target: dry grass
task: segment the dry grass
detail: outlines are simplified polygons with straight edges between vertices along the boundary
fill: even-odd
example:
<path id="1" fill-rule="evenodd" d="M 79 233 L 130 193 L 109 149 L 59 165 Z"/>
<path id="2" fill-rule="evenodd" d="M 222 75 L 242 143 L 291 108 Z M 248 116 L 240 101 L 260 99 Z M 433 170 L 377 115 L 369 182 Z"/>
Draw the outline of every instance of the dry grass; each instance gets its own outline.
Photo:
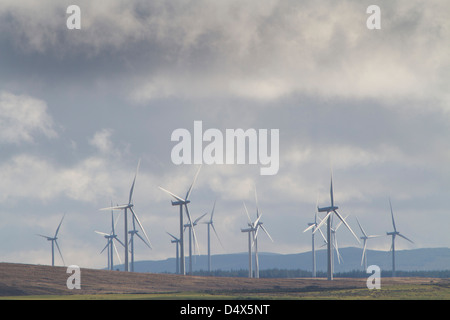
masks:
<path id="1" fill-rule="evenodd" d="M 55 295 L 59 296 L 70 295 L 97 295 L 120 294 L 146 294 L 167 296 L 190 292 L 211 296 L 256 297 L 301 298 L 307 294 L 313 296 L 322 294 L 326 297 L 338 296 L 339 292 L 352 292 L 365 288 L 364 292 L 368 292 L 365 279 L 336 279 L 330 282 L 323 279 L 300 278 L 294 279 L 259 279 L 216 277 L 184 276 L 168 274 L 134 273 L 129 272 L 81 269 L 81 290 L 69 290 L 65 284 L 70 274 L 66 273 L 66 267 L 52 267 L 48 266 L 5 263 L 0 263 L 0 296 Z M 444 288 L 448 292 L 450 279 L 410 278 L 383 278 L 382 283 L 382 288 L 395 286 L 400 287 L 410 285 L 430 285 Z"/>

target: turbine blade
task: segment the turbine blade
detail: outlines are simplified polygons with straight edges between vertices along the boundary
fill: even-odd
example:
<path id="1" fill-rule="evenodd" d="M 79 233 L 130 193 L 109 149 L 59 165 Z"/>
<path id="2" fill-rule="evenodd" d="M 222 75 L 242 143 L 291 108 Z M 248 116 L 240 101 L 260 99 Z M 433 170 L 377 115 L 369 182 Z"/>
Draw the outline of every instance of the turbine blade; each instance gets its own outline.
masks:
<path id="1" fill-rule="evenodd" d="M 365 238 L 364 240 L 364 243 L 362 256 L 361 261 L 361 265 L 362 267 L 363 263 L 365 255 L 367 242 Z"/>
<path id="2" fill-rule="evenodd" d="M 36 235 L 47 239 L 48 240 L 53 239 L 51 237 L 39 234 L 36 234 Z"/>
<path id="3" fill-rule="evenodd" d="M 356 218 L 357 222 L 362 233 L 366 238 L 367 236 L 367 235 L 361 225 L 357 217 Z"/>
<path id="4" fill-rule="evenodd" d="M 313 232 L 314 233 L 319 229 L 320 231 L 320 227 L 325 223 L 332 212 L 333 211 L 329 211 L 322 221 L 320 222 Z"/>
<path id="5" fill-rule="evenodd" d="M 172 196 L 173 197 L 177 200 L 183 202 L 186 200 L 182 198 L 167 190 L 161 187 L 158 188 Z"/>
<path id="6" fill-rule="evenodd" d="M 216 204 L 216 200 L 215 199 L 214 204 L 212 210 L 210 219 L 210 223 L 214 222 L 213 221 L 213 217 L 215 209 Z"/>
<path id="7" fill-rule="evenodd" d="M 132 199 L 135 183 L 138 171 L 140 166 L 140 161 L 141 161 L 139 158 L 137 167 L 136 171 L 132 184 L 130 191 L 128 204 L 131 204 L 132 203 Z"/>
<path id="8" fill-rule="evenodd" d="M 167 234 L 171 236 L 174 240 L 179 241 L 179 239 L 175 237 L 175 236 L 168 232 L 166 232 Z"/>
<path id="9" fill-rule="evenodd" d="M 390 197 L 389 199 L 389 202 L 390 206 L 391 214 L 393 226 L 395 232 L 397 231 L 396 228 L 394 218 L 392 206 Z"/>
<path id="10" fill-rule="evenodd" d="M 194 226 L 206 215 L 208 214 L 206 213 L 204 214 L 195 220 L 193 224 L 194 224 Z"/>
<path id="11" fill-rule="evenodd" d="M 146 242 L 146 241 L 139 233 L 135 233 L 145 244 L 147 246 L 151 249 L 153 248 Z"/>
<path id="12" fill-rule="evenodd" d="M 199 173 L 202 166 L 201 164 L 197 171 L 195 175 L 194 179 L 186 194 L 185 200 L 186 199 L 187 201 L 189 197 L 193 187 L 197 179 Z"/>
<path id="13" fill-rule="evenodd" d="M 255 243 L 257 240 L 257 236 L 259 229 L 259 225 L 257 225 L 256 230 L 254 233 L 252 242 L 251 247 L 254 247 Z"/>
<path id="14" fill-rule="evenodd" d="M 322 231 L 321 230 L 320 228 L 319 231 L 322 237 L 325 242 L 326 244 L 327 242 L 327 241 Z"/>
<path id="15" fill-rule="evenodd" d="M 333 238 L 334 242 L 333 240 L 334 244 L 334 248 L 335 248 L 338 260 L 339 265 L 340 264 L 341 256 L 339 252 L 337 238 L 336 239 L 336 235 L 335 232 Z"/>
<path id="16" fill-rule="evenodd" d="M 103 249 L 101 250 L 100 254 L 102 254 L 106 248 L 108 248 L 110 244 L 111 240 L 109 239 L 107 242 L 107 243 Z"/>
<path id="17" fill-rule="evenodd" d="M 223 249 L 224 249 L 222 242 L 215 228 L 213 223 L 211 223 L 211 226 L 216 236 L 219 241 L 220 244 Z"/>
<path id="18" fill-rule="evenodd" d="M 61 225 L 65 216 L 65 214 L 64 214 L 56 230 L 54 238 L 56 238 L 59 231 Z"/>
<path id="19" fill-rule="evenodd" d="M 109 236 L 109 234 L 102 232 L 98 231 L 94 231 L 95 233 L 105 236 Z"/>
<path id="20" fill-rule="evenodd" d="M 253 224 L 254 226 L 258 225 L 258 223 L 262 216 L 262 214 L 258 216 L 256 220 Z"/>
<path id="21" fill-rule="evenodd" d="M 185 205 L 186 212 L 188 216 L 189 222 L 191 226 L 192 232 L 193 234 L 195 247 L 198 249 L 198 255 L 199 253 L 199 249 L 196 235 L 194 227 L 192 223 L 192 221 L 188 208 L 188 207 L 185 203 L 184 207 Z"/>
<path id="22" fill-rule="evenodd" d="M 122 262 L 116 246 L 115 245 L 113 241 L 112 244 L 118 259 L 120 264 L 122 264 Z"/>
<path id="23" fill-rule="evenodd" d="M 314 226 L 315 228 L 315 224 L 312 224 L 306 228 L 303 232 L 305 232 L 313 228 Z"/>
<path id="24" fill-rule="evenodd" d="M 273 243 L 274 241 L 268 232 L 266 228 L 262 225 L 259 226 L 262 228 L 262 229 L 266 234 Z"/>
<path id="25" fill-rule="evenodd" d="M 398 232 L 398 236 L 399 236 L 412 243 L 415 243 L 413 241 L 409 239 L 405 236 L 399 233 Z"/>
<path id="26" fill-rule="evenodd" d="M 359 244 L 360 242 L 358 238 L 351 228 L 350 227 L 345 220 L 337 211 L 338 210 L 334 210 L 334 211 L 338 217 L 350 231 L 358 242 Z"/>
<path id="27" fill-rule="evenodd" d="M 335 206 L 334 205 L 333 189 L 332 175 L 331 173 L 331 178 L 330 191 L 331 207 Z"/>
<path id="28" fill-rule="evenodd" d="M 123 205 L 119 205 L 111 207 L 103 208 L 99 209 L 100 211 L 113 210 L 121 210 L 129 207 L 129 205 L 127 204 Z"/>
<path id="29" fill-rule="evenodd" d="M 65 265 L 65 261 L 64 260 L 60 249 L 58 243 L 56 239 L 55 242 L 55 243 L 61 258 L 63 262 L 63 265 Z"/>
<path id="30" fill-rule="evenodd" d="M 259 217 L 259 213 L 258 202 L 258 198 L 257 193 L 256 186 L 254 187 L 255 189 L 255 197 L 256 209 L 257 217 Z"/>
<path id="31" fill-rule="evenodd" d="M 144 234 L 144 235 L 148 242 L 149 247 L 151 248 L 151 243 L 139 219 L 135 213 L 132 207 L 130 207 L 130 209 L 133 215 L 134 219 L 136 219 L 137 222 L 140 228 Z"/>
<path id="32" fill-rule="evenodd" d="M 116 237 L 113 238 L 117 241 L 125 248 L 125 244 L 119 239 Z"/>
<path id="33" fill-rule="evenodd" d="M 245 202 L 243 202 L 245 211 L 247 215 L 249 224 L 252 224 L 252 221 L 251 221 L 249 213 L 245 204 Z"/>

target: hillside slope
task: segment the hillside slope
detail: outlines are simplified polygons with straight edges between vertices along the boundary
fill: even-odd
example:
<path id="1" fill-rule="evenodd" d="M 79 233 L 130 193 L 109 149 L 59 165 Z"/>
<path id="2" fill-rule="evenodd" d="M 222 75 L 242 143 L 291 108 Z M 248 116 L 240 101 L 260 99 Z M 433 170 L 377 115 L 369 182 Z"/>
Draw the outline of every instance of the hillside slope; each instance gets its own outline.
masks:
<path id="1" fill-rule="evenodd" d="M 90 295 L 101 294 L 150 294 L 192 292 L 215 294 L 246 294 L 251 293 L 275 295 L 292 294 L 299 294 L 311 291 L 317 291 L 366 288 L 366 279 L 336 279 L 330 282 L 324 279 L 312 279 L 308 278 L 296 279 L 259 279 L 216 277 L 185 276 L 166 274 L 156 274 L 86 269 L 81 268 L 81 289 L 69 290 L 65 283 L 70 275 L 65 267 L 57 267 L 8 263 L 0 263 L 0 296 L 49 295 L 55 295 L 86 294 Z M 387 278 L 383 280 L 383 285 L 400 284 L 442 284 L 448 288 L 448 279 L 402 278 Z"/>

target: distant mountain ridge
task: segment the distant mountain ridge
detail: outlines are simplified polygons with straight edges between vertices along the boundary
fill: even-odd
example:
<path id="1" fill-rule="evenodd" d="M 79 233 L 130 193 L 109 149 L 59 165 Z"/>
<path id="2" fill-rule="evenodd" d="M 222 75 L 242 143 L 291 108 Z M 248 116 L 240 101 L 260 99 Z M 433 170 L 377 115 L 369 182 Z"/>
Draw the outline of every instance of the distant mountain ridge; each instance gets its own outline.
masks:
<path id="1" fill-rule="evenodd" d="M 450 270 L 450 248 L 419 248 L 421 249 L 403 250 L 396 250 L 396 270 L 407 271 L 421 271 Z M 296 254 L 259 253 L 260 270 L 271 269 L 285 269 L 292 270 L 299 269 L 308 271 L 312 271 L 312 254 L 310 251 Z M 240 253 L 212 255 L 212 269 L 226 271 L 233 270 L 248 269 L 248 252 Z M 362 248 L 349 247 L 339 249 L 342 259 L 339 265 L 336 254 L 334 255 L 335 268 L 335 272 L 346 272 L 354 270 L 362 270 L 361 262 Z M 175 273 L 175 257 L 163 260 L 155 260 L 135 261 L 134 268 L 135 272 L 168 273 Z M 388 251 L 367 250 L 368 257 L 367 262 L 368 266 L 374 264 L 379 266 L 383 270 L 392 270 L 392 253 Z M 193 271 L 208 270 L 207 255 L 202 255 L 193 257 Z M 326 249 L 316 251 L 316 257 L 317 271 L 326 271 Z M 123 270 L 123 265 L 117 265 L 115 269 Z M 186 267 L 188 267 L 188 256 L 186 259 Z"/>

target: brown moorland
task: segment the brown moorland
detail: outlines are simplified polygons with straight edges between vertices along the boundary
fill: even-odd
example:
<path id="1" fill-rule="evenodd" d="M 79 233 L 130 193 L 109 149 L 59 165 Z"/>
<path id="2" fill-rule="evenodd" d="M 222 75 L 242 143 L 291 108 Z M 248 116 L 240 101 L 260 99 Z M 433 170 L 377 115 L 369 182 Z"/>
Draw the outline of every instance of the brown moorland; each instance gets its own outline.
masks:
<path id="1" fill-rule="evenodd" d="M 69 274 L 66 267 L 53 267 L 49 266 L 9 263 L 0 263 L 0 296 L 57 295 L 140 294 L 167 294 L 185 292 L 194 292 L 208 294 L 241 295 L 253 294 L 274 296 L 295 295 L 308 292 L 362 289 L 366 288 L 366 279 L 346 278 L 336 279 L 330 282 L 322 278 L 263 278 L 257 279 L 222 277 L 185 276 L 170 274 L 138 273 L 89 269 L 81 268 L 81 290 L 69 290 L 66 284 Z M 383 286 L 400 285 L 425 285 L 430 283 L 448 288 L 450 283 L 449 279 L 411 278 L 385 278 L 381 280 Z"/>

